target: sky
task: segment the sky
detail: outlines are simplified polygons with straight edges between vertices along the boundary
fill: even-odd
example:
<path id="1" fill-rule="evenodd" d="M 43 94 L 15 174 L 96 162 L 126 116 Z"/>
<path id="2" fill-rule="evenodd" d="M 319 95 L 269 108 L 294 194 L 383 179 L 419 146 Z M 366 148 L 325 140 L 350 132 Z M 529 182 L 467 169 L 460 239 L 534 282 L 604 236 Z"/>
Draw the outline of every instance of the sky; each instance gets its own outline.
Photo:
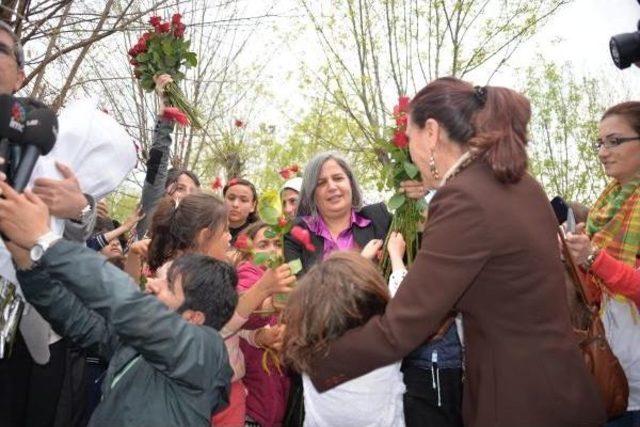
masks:
<path id="1" fill-rule="evenodd" d="M 493 76 L 490 84 L 518 88 L 523 87 L 524 77 L 522 70 L 526 69 L 539 55 L 558 64 L 571 63 L 575 77 L 600 77 L 616 93 L 611 97 L 615 101 L 621 101 L 627 98 L 640 98 L 640 68 L 633 67 L 623 70 L 617 69 L 610 58 L 609 41 L 612 35 L 635 31 L 640 14 L 640 5 L 637 0 L 575 0 L 555 13 L 548 23 L 529 40 L 522 45 L 506 66 Z M 271 93 L 275 95 L 271 101 L 275 109 L 262 112 L 262 120 L 273 123 L 280 123 L 304 113 L 307 101 L 299 90 L 300 60 L 311 66 L 320 66 L 325 61 L 321 49 L 309 49 L 317 44 L 314 32 L 308 30 L 303 33 L 297 33 L 293 36 L 275 50 L 263 75 Z M 285 17 L 290 13 L 291 22 L 284 18 L 278 23 L 285 29 L 294 27 L 291 21 L 300 22 L 302 16 L 296 0 L 278 0 L 277 11 Z M 485 84 L 486 76 L 474 76 L 479 80 L 473 84 Z M 267 31 L 259 38 L 269 38 Z"/>
<path id="2" fill-rule="evenodd" d="M 498 78 L 509 80 L 514 78 L 514 68 L 526 66 L 529 60 L 539 53 L 543 54 L 545 58 L 560 63 L 567 61 L 571 63 L 576 71 L 586 74 L 592 73 L 603 75 L 611 82 L 620 82 L 633 94 L 640 95 L 640 68 L 633 67 L 620 71 L 612 62 L 609 50 L 609 39 L 615 34 L 631 32 L 637 30 L 637 23 L 640 18 L 640 5 L 637 0 L 576 0 L 552 17 L 549 23 L 517 52 L 512 61 L 512 66 L 504 70 Z"/>

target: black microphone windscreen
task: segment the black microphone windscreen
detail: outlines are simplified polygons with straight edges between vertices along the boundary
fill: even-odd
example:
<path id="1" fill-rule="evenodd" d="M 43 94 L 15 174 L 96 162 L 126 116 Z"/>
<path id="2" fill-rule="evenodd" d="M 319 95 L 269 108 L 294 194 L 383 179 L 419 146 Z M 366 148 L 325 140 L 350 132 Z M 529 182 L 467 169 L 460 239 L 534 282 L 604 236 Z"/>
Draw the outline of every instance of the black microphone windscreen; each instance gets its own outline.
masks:
<path id="1" fill-rule="evenodd" d="M 20 101 L 10 95 L 0 95 L 0 138 L 5 138 L 12 142 L 20 142 L 24 131 L 26 111 Z"/>
<path id="2" fill-rule="evenodd" d="M 42 108 L 33 110 L 26 115 L 25 128 L 22 138 L 22 145 L 32 145 L 36 147 L 41 155 L 45 155 L 49 153 L 53 147 L 56 141 L 58 132 L 58 121 L 54 112 L 48 108 Z"/>

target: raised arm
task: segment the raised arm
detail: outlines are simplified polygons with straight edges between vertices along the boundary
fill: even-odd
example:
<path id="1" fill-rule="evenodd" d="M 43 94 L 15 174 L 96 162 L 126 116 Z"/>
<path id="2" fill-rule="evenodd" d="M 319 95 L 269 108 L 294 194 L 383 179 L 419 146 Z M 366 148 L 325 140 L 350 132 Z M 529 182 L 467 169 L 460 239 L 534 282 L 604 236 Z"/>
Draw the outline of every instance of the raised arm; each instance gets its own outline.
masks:
<path id="1" fill-rule="evenodd" d="M 209 328 L 190 324 L 175 312 L 168 309 L 154 296 L 141 293 L 128 275 L 109 263 L 105 259 L 89 249 L 63 241 L 59 241 L 47 251 L 42 259 L 42 264 L 51 277 L 58 280 L 90 308 L 109 311 L 112 325 L 122 342 L 136 349 L 150 363 L 157 369 L 169 376 L 194 387 L 209 388 L 212 382 L 224 380 L 228 371 L 228 358 L 224 344 L 219 334 Z"/>
<path id="2" fill-rule="evenodd" d="M 91 349 L 107 360 L 111 357 L 118 344 L 118 339 L 105 319 L 95 312 L 89 309 L 73 294 L 65 288 L 57 281 L 52 279 L 42 267 L 36 267 L 29 270 L 17 270 L 17 277 L 25 297 L 50 324 L 57 333 L 68 338 L 81 347 Z M 22 257 L 28 258 L 29 254 L 25 251 L 9 244 L 15 260 L 17 251 L 23 251 Z"/>
<path id="3" fill-rule="evenodd" d="M 160 76 L 156 81 L 156 90 L 160 106 L 157 121 L 154 130 L 152 142 L 146 166 L 147 169 L 142 191 L 141 202 L 141 206 L 142 212 L 145 216 L 138 223 L 136 227 L 136 233 L 138 238 L 142 238 L 147 231 L 150 223 L 150 218 L 157 203 L 161 199 L 165 192 L 165 185 L 167 178 L 171 144 L 172 143 L 171 136 L 174 130 L 174 125 L 173 121 L 163 118 L 164 103 L 163 99 L 164 87 L 173 80 L 168 76 Z"/>

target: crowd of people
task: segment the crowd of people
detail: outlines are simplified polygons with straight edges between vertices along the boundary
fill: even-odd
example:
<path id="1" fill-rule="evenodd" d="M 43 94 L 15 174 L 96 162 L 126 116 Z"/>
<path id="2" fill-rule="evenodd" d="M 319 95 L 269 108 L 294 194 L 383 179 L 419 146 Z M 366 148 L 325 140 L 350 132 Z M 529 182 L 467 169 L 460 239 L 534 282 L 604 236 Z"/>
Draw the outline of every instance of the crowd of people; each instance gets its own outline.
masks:
<path id="1" fill-rule="evenodd" d="M 408 108 L 409 151 L 422 179 L 401 185 L 408 198 L 429 200 L 419 254 L 411 265 L 406 265 L 404 236 L 391 229 L 392 215 L 383 203 L 365 205 L 362 190 L 350 165 L 339 153 L 319 153 L 303 169 L 303 176 L 286 180 L 279 193 L 283 215 L 298 229 L 279 239 L 258 215 L 260 191 L 244 177 L 229 179 L 220 196 L 204 189 L 194 171 L 169 168 L 172 122 L 164 118 L 163 90 L 172 79 L 165 75 L 155 78 L 160 106 L 139 206 L 122 224 L 110 217 L 103 193 L 88 193 L 82 177 L 58 158 L 57 174 L 33 176 L 31 188 L 18 194 L 0 174 L 0 232 L 15 269 L 14 279 L 28 305 L 8 357 L 0 360 L 0 425 L 15 426 L 412 426 L 533 427 L 568 426 L 640 427 L 640 273 L 637 269 L 640 250 L 640 102 L 624 102 L 604 111 L 594 147 L 611 181 L 580 224 L 566 232 L 567 255 L 561 256 L 558 221 L 540 184 L 527 171 L 527 134 L 531 111 L 528 99 L 513 90 L 495 86 L 477 87 L 453 77 L 435 79 L 413 96 Z M 598 300 L 608 343 L 624 371 L 630 389 L 625 412 L 607 415 L 600 390 L 585 361 L 574 328 L 565 264 L 574 262 Z M 0 21 L 0 94 L 13 95 L 23 84 L 24 53 L 11 28 Z M 255 261 L 256 253 L 301 262 L 298 270 L 290 262 L 270 267 Z M 385 280 L 376 262 L 382 249 L 388 251 L 393 273 Z M 235 249 L 240 238 L 251 240 L 251 253 Z M 38 330 L 29 318 L 41 319 Z"/>

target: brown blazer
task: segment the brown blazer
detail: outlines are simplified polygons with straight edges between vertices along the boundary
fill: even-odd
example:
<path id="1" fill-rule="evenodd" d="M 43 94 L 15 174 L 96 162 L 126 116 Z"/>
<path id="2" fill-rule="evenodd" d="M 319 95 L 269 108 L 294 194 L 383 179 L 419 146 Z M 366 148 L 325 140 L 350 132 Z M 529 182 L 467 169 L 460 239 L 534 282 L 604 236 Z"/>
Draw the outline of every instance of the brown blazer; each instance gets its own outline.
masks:
<path id="1" fill-rule="evenodd" d="M 431 202 L 421 250 L 398 292 L 388 305 L 385 315 L 372 318 L 366 325 L 350 331 L 332 344 L 328 355 L 315 360 L 311 377 L 316 387 L 322 391 L 402 358 L 432 335 L 448 312 L 453 309 L 462 313 L 465 333 L 465 377 L 463 401 L 464 425 L 476 427 L 511 427 L 598 426 L 605 422 L 605 413 L 595 385 L 587 371 L 571 328 L 556 234 L 557 223 L 546 196 L 538 183 L 527 174 L 518 184 L 505 185 L 498 182 L 485 162 L 476 161 L 441 188 Z"/>

